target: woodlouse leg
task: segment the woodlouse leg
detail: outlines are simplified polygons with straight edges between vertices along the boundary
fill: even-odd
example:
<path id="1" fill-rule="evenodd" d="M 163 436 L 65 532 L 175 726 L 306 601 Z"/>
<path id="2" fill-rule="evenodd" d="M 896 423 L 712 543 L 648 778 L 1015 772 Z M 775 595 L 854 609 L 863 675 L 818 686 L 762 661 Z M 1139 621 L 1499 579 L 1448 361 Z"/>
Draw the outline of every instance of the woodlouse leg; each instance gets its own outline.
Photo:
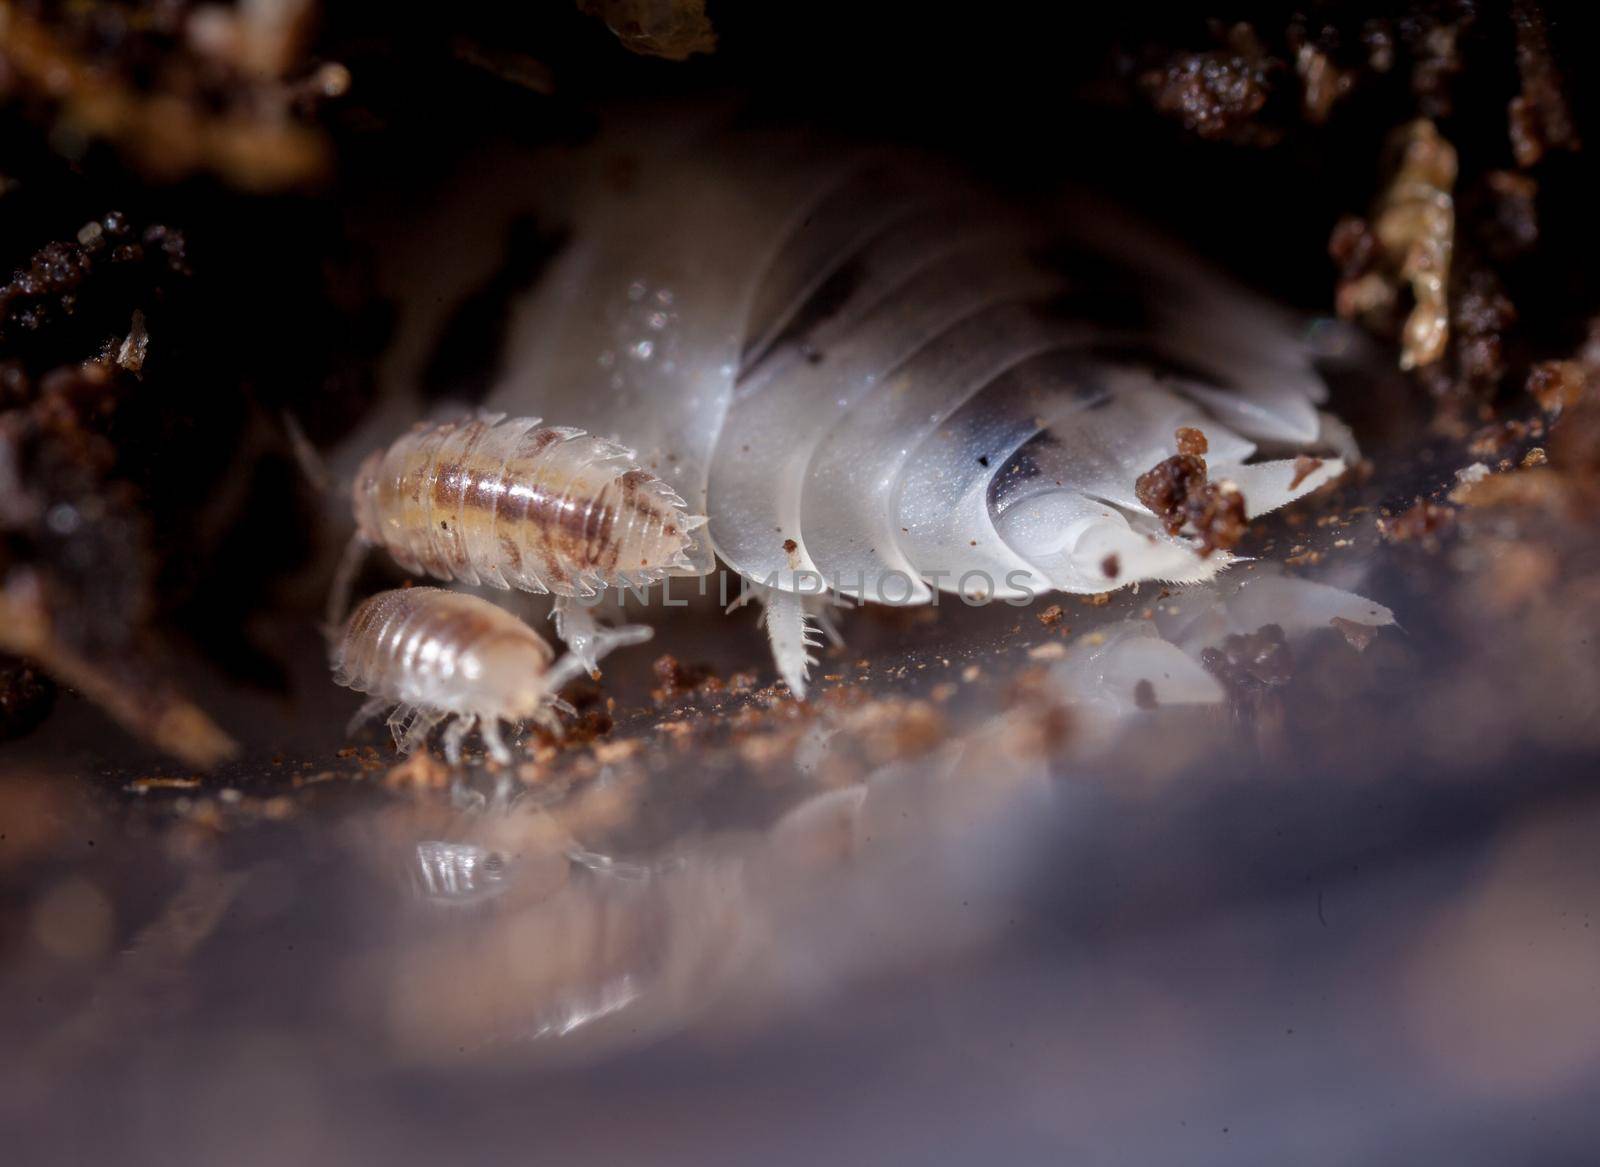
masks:
<path id="1" fill-rule="evenodd" d="M 555 694 L 553 689 L 545 700 L 544 704 L 532 714 L 530 720 L 549 733 L 558 737 L 564 735 L 566 728 L 558 715 L 558 711 L 576 717 L 576 709 Z M 572 661 L 570 654 L 558 662 L 558 667 Z M 575 671 L 572 676 L 581 675 Z"/>
<path id="2" fill-rule="evenodd" d="M 559 722 L 550 712 L 550 706 L 559 700 L 558 693 L 566 684 L 582 676 L 589 675 L 590 671 L 574 653 L 567 653 L 556 661 L 547 673 L 544 679 L 548 695 L 545 708 L 539 712 L 548 716 L 548 720 L 542 716 L 536 715 L 536 720 L 555 728 L 559 729 Z"/>
<path id="3" fill-rule="evenodd" d="M 500 732 L 498 719 L 493 717 L 482 717 L 479 723 L 480 733 L 489 755 L 501 765 L 510 765 L 513 755 L 505 744 Z"/>
<path id="4" fill-rule="evenodd" d="M 829 595 L 805 596 L 802 605 L 807 616 L 815 621 L 830 645 L 836 648 L 843 648 L 845 641 L 832 615 L 836 609 L 854 606 Z"/>
<path id="5" fill-rule="evenodd" d="M 595 617 L 593 608 L 570 596 L 556 596 L 550 616 L 555 622 L 558 637 L 566 644 L 573 658 L 592 676 L 598 674 L 598 661 L 617 648 L 643 643 L 653 637 L 653 629 L 645 625 L 625 625 L 613 628 L 601 624 Z"/>
<path id="6" fill-rule="evenodd" d="M 413 706 L 403 703 L 396 706 L 390 714 L 386 722 L 396 748 L 400 749 L 411 722 L 419 711 Z"/>
<path id="7" fill-rule="evenodd" d="M 476 719 L 470 716 L 458 715 L 451 722 L 444 733 L 442 744 L 444 754 L 448 762 L 453 765 L 460 765 L 462 741 L 471 728 Z"/>
<path id="8" fill-rule="evenodd" d="M 427 737 L 446 715 L 435 711 L 427 710 L 418 710 L 407 727 L 403 740 L 397 743 L 401 753 L 411 753 L 420 746 L 425 745 Z"/>
<path id="9" fill-rule="evenodd" d="M 367 699 L 349 721 L 345 730 L 346 736 L 352 736 L 363 724 L 382 713 L 389 707 L 390 703 L 389 699 L 381 696 L 375 696 Z"/>
<path id="10" fill-rule="evenodd" d="M 333 638 L 343 624 L 355 578 L 371 545 L 358 533 L 352 536 L 343 553 L 331 584 L 324 619 L 326 636 Z"/>
<path id="11" fill-rule="evenodd" d="M 766 586 L 747 576 L 743 582 L 745 589 L 727 608 L 730 613 L 753 599 L 759 600 L 764 607 L 761 622 L 767 632 L 778 672 L 797 699 L 804 699 L 809 669 L 818 660 L 811 650 L 822 646 L 818 633 L 810 622 L 812 615 L 808 610 L 808 603 L 817 598 Z"/>

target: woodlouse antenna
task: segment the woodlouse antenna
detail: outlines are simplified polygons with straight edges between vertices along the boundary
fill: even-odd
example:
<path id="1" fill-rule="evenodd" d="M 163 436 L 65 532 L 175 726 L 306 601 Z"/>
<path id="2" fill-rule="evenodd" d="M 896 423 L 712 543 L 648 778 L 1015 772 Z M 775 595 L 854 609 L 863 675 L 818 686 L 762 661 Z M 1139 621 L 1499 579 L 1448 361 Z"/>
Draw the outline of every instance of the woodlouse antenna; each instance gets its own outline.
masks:
<path id="1" fill-rule="evenodd" d="M 354 582 L 371 544 L 359 531 L 350 536 L 342 553 L 331 584 L 324 614 L 324 633 L 329 638 L 334 637 L 342 626 L 348 609 Z"/>
<path id="2" fill-rule="evenodd" d="M 308 482 L 318 494 L 329 494 L 332 488 L 332 479 L 324 461 L 309 440 L 298 420 L 292 412 L 286 409 L 279 414 L 296 463 Z"/>

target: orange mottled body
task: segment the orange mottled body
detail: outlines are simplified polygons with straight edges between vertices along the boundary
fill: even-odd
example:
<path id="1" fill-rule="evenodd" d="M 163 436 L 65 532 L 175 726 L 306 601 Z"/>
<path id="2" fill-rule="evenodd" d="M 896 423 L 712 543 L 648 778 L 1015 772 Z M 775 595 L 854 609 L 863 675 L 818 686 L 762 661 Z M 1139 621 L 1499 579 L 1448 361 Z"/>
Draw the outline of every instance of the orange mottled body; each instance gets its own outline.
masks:
<path id="1" fill-rule="evenodd" d="M 635 465 L 630 450 L 570 427 L 541 427 L 537 418 L 423 424 L 364 462 L 352 492 L 360 538 L 386 548 L 403 569 L 439 578 L 567 596 L 592 596 L 600 587 L 648 583 L 689 565 L 686 554 L 697 521 L 686 514 L 684 501 L 660 479 Z"/>

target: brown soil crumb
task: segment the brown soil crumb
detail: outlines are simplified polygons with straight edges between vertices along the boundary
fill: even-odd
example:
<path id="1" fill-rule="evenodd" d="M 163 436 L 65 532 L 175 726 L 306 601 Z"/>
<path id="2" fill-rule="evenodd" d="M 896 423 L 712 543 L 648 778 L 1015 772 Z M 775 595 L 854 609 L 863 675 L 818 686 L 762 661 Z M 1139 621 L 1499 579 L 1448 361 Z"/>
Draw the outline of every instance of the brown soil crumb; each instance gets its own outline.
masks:
<path id="1" fill-rule="evenodd" d="M 1571 406 L 1565 409 L 1551 428 L 1546 447 L 1551 464 L 1580 478 L 1590 481 L 1600 474 L 1600 392 L 1589 391 Z"/>
<path id="2" fill-rule="evenodd" d="M 1526 389 L 1538 402 L 1541 409 L 1548 414 L 1555 414 L 1577 403 L 1584 396 L 1587 385 L 1587 375 L 1583 365 L 1577 360 L 1548 360 L 1534 365 L 1527 378 Z"/>
<path id="3" fill-rule="evenodd" d="M 599 742 L 594 745 L 593 752 L 596 761 L 604 765 L 613 765 L 626 760 L 641 752 L 644 743 L 636 738 L 613 742 Z"/>
<path id="4" fill-rule="evenodd" d="M 1201 655 L 1201 665 L 1215 676 L 1226 693 L 1236 721 L 1268 729 L 1282 718 L 1281 699 L 1278 691 L 1293 678 L 1294 663 L 1283 629 L 1277 624 L 1267 624 L 1253 633 L 1229 635 L 1219 647 L 1205 649 Z"/>
<path id="5" fill-rule="evenodd" d="M 727 687 L 708 665 L 683 665 L 672 655 L 664 654 L 653 663 L 653 673 L 657 683 L 652 690 L 652 697 L 659 705 L 679 696 L 699 692 L 718 692 Z"/>
<path id="6" fill-rule="evenodd" d="M 577 0 L 580 11 L 601 19 L 624 47 L 637 54 L 681 61 L 692 55 L 713 53 L 717 44 L 716 32 L 706 12 L 706 0 L 586 0 Z"/>
<path id="7" fill-rule="evenodd" d="M 1264 145 L 1276 139 L 1278 131 L 1257 122 L 1257 115 L 1265 108 L 1273 90 L 1274 76 L 1283 69 L 1281 63 L 1267 56 L 1250 24 L 1238 24 L 1228 30 L 1225 47 L 1210 51 L 1176 53 L 1161 67 L 1143 72 L 1138 81 L 1157 111 L 1179 119 L 1186 128 L 1203 138 Z"/>
<path id="8" fill-rule="evenodd" d="M 308 45 L 316 17 L 311 3 L 278 4 L 268 14 L 255 9 L 176 3 L 132 5 L 130 10 L 99 4 L 62 6 L 68 15 L 35 15 L 36 6 L 51 14 L 56 6 L 6 5 L 6 35 L 0 39 L 0 78 L 51 123 L 82 138 L 110 140 L 156 178 L 172 179 L 209 169 L 246 188 L 269 191 L 321 178 L 331 166 L 331 145 L 325 134 L 300 116 L 306 106 L 341 95 L 349 86 L 349 73 L 331 62 L 317 69 L 309 59 Z"/>
<path id="9" fill-rule="evenodd" d="M 384 778 L 384 785 L 396 789 L 425 790 L 441 789 L 448 784 L 452 770 L 425 748 L 417 751 L 400 763 L 390 768 Z"/>
<path id="10" fill-rule="evenodd" d="M 1036 614 L 1036 618 L 1041 625 L 1052 627 L 1061 623 L 1064 618 L 1065 612 L 1060 604 L 1053 604 Z"/>
<path id="11" fill-rule="evenodd" d="M 1488 208 L 1481 216 L 1480 231 L 1489 254 L 1497 261 L 1506 261 L 1527 253 L 1539 242 L 1540 232 L 1538 213 L 1539 184 L 1533 177 L 1515 171 L 1499 170 L 1485 174 L 1480 190 L 1479 209 Z"/>
<path id="12" fill-rule="evenodd" d="M 1535 166 L 1549 149 L 1577 150 L 1580 145 L 1579 135 L 1563 90 L 1562 79 L 1553 61 L 1543 17 L 1536 3 L 1520 2 L 1512 4 L 1512 17 L 1516 32 L 1516 62 L 1522 85 L 1521 92 L 1511 100 L 1509 109 L 1510 135 L 1517 166 L 1525 168 Z"/>
<path id="13" fill-rule="evenodd" d="M 1467 484 L 1455 492 L 1462 506 L 1478 510 L 1506 507 L 1522 507 L 1542 510 L 1564 508 L 1575 499 L 1568 477 L 1547 468 L 1531 468 L 1521 472 L 1492 475 Z"/>
<path id="14" fill-rule="evenodd" d="M 1325 123 L 1337 101 L 1350 93 L 1354 89 L 1355 79 L 1352 73 L 1333 64 L 1327 55 L 1310 44 L 1302 44 L 1295 58 L 1296 71 L 1302 80 L 1304 115 L 1309 122 L 1319 125 Z"/>
<path id="15" fill-rule="evenodd" d="M 1455 522 L 1455 513 L 1452 508 L 1418 497 L 1410 508 L 1393 518 L 1380 518 L 1377 525 L 1381 536 L 1390 543 L 1403 544 L 1415 543 L 1430 551 L 1437 550 L 1441 537 L 1450 531 Z"/>
<path id="16" fill-rule="evenodd" d="M 1204 456 L 1209 450 L 1208 440 L 1203 432 L 1197 428 L 1184 426 L 1176 430 L 1177 451 L 1181 455 Z"/>
<path id="17" fill-rule="evenodd" d="M 1079 601 L 1081 605 L 1092 607 L 1103 607 L 1109 604 L 1111 600 L 1111 593 L 1107 592 L 1104 592 L 1080 597 Z"/>
<path id="18" fill-rule="evenodd" d="M 1331 621 L 1332 626 L 1339 632 L 1347 643 L 1358 652 L 1364 652 L 1377 635 L 1377 629 L 1373 626 L 1364 624 L 1341 617 L 1334 617 Z"/>
<path id="19" fill-rule="evenodd" d="M 1324 463 L 1322 459 L 1310 455 L 1302 454 L 1296 458 L 1293 466 L 1294 475 L 1290 483 L 1290 490 L 1296 489 L 1307 477 L 1319 470 Z"/>
<path id="20" fill-rule="evenodd" d="M 1266 624 L 1254 633 L 1228 635 L 1219 647 L 1207 649 L 1201 654 L 1204 666 L 1227 683 L 1236 684 L 1246 682 L 1266 686 L 1286 683 L 1293 676 L 1293 662 L 1283 629 L 1278 624 Z"/>
<path id="21" fill-rule="evenodd" d="M 1435 387 L 1436 394 L 1443 397 L 1451 383 L 1486 393 L 1495 389 L 1506 370 L 1505 337 L 1518 319 L 1515 307 L 1504 293 L 1499 276 L 1487 268 L 1473 268 L 1453 283 L 1451 325 L 1456 337 L 1454 381 L 1448 379 L 1442 366 L 1430 371 L 1439 382 Z"/>
<path id="22" fill-rule="evenodd" d="M 1537 420 L 1527 421 L 1513 419 L 1502 422 L 1493 423 L 1480 429 L 1473 434 L 1468 443 L 1468 453 L 1477 458 L 1490 458 L 1498 456 L 1530 439 L 1543 435 L 1543 423 Z"/>
<path id="23" fill-rule="evenodd" d="M 1207 482 L 1207 467 L 1204 459 L 1192 454 L 1178 454 L 1164 460 L 1140 476 L 1136 482 L 1136 495 L 1140 502 L 1161 519 L 1171 534 L 1177 534 L 1182 528 L 1186 519 L 1184 509 L 1190 497 L 1202 492 Z"/>
<path id="24" fill-rule="evenodd" d="M 1176 536 L 1188 528 L 1199 538 L 1201 557 L 1236 546 L 1248 530 L 1243 494 L 1230 484 L 1208 482 L 1205 460 L 1197 455 L 1180 453 L 1164 460 L 1138 478 L 1134 487 L 1137 499 L 1160 519 L 1170 534 Z"/>

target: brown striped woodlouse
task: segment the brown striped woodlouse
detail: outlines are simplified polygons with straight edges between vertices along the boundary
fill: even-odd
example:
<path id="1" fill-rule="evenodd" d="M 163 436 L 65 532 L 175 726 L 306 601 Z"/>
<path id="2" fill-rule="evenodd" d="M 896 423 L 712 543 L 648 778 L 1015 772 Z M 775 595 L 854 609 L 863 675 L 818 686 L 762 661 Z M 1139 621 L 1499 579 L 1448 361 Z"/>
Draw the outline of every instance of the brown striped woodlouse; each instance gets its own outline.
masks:
<path id="1" fill-rule="evenodd" d="M 335 627 L 345 608 L 354 571 L 368 546 L 382 546 L 403 569 L 441 579 L 556 595 L 557 632 L 589 670 L 595 667 L 598 643 L 616 644 L 576 599 L 592 597 L 604 587 L 641 586 L 690 567 L 686 552 L 704 518 L 688 514 L 684 500 L 657 476 L 638 467 L 628 448 L 578 429 L 541 426 L 538 419 L 495 415 L 459 422 L 424 422 L 362 463 L 351 490 L 357 528 L 329 599 L 329 627 Z"/>

